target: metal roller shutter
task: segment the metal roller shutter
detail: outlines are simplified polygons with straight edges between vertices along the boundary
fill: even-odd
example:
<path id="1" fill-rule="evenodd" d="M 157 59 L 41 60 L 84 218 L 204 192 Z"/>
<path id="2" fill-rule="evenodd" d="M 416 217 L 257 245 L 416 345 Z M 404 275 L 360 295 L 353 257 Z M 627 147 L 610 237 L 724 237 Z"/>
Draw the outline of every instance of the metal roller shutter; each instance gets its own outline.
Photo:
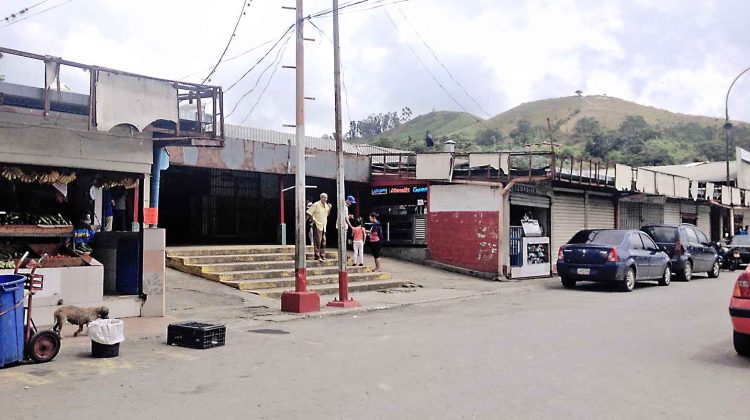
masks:
<path id="1" fill-rule="evenodd" d="M 587 224 L 586 228 L 591 229 L 611 229 L 615 227 L 615 207 L 612 199 L 603 197 L 589 196 L 587 212 Z"/>
<path id="2" fill-rule="evenodd" d="M 641 215 L 642 225 L 657 224 L 664 224 L 664 205 L 659 204 L 645 203 L 641 203 Z M 639 225 L 638 229 L 641 227 Z"/>
<path id="3" fill-rule="evenodd" d="M 550 201 L 548 196 L 544 196 L 528 194 L 524 193 L 512 192 L 510 198 L 510 204 L 515 205 L 529 207 L 550 208 Z"/>
<path id="4" fill-rule="evenodd" d="M 710 206 L 699 205 L 697 211 L 698 217 L 697 224 L 698 228 L 706 234 L 710 238 L 712 238 L 711 226 L 710 213 Z"/>
<path id="5" fill-rule="evenodd" d="M 640 229 L 641 225 L 640 207 L 640 203 L 623 201 L 620 204 L 620 212 L 619 229 Z"/>
<path id="6" fill-rule="evenodd" d="M 558 249 L 563 245 L 577 232 L 585 228 L 584 207 L 584 196 L 582 195 L 556 193 L 553 199 L 551 210 L 552 212 L 552 254 L 556 263 Z"/>
<path id="7" fill-rule="evenodd" d="M 680 204 L 678 203 L 665 203 L 664 208 L 664 220 L 663 218 L 665 224 L 679 224 L 682 222 Z"/>

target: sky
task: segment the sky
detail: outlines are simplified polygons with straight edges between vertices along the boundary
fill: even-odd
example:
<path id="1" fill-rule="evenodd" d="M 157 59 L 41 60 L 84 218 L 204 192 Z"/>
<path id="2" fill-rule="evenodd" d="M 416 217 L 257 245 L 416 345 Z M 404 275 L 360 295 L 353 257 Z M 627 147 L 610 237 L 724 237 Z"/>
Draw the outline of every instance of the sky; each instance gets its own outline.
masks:
<path id="1" fill-rule="evenodd" d="M 579 89 L 586 95 L 607 95 L 680 113 L 724 117 L 724 98 L 733 79 L 750 64 L 750 32 L 746 29 L 750 3 L 742 0 L 686 1 L 670 0 L 368 0 L 343 10 L 340 18 L 341 52 L 344 86 L 344 122 L 362 119 L 371 114 L 411 108 L 415 116 L 437 110 L 466 111 L 485 119 L 525 102 L 572 95 Z M 295 72 L 279 65 L 294 65 L 295 41 L 283 39 L 254 70 L 241 79 L 294 22 L 294 11 L 280 8 L 294 5 L 294 0 L 216 0 L 212 2 L 189 0 L 5 0 L 0 3 L 0 46 L 164 78 L 200 82 L 205 78 L 232 37 L 225 59 L 262 46 L 220 65 L 207 83 L 224 86 L 227 111 L 237 108 L 228 118 L 229 123 L 286 131 L 281 125 L 294 123 Z M 311 20 L 323 33 L 306 21 L 304 35 L 315 40 L 305 42 L 305 95 L 316 99 L 306 103 L 306 131 L 309 136 L 334 132 L 332 18 L 328 15 Z M 7 56 L 0 58 L 0 72 L 8 82 L 42 85 L 43 71 L 27 61 Z M 750 71 L 735 84 L 729 99 L 730 118 L 750 122 Z M 81 71 L 64 70 L 60 79 L 74 91 L 88 93 L 87 78 Z M 332 1 L 304 0 L 304 15 L 331 9 Z M 44 2 L 16 18 L 2 19 L 39 2 Z M 232 32 L 244 3 L 244 13 L 233 37 Z M 341 6 L 358 0 L 341 0 Z"/>

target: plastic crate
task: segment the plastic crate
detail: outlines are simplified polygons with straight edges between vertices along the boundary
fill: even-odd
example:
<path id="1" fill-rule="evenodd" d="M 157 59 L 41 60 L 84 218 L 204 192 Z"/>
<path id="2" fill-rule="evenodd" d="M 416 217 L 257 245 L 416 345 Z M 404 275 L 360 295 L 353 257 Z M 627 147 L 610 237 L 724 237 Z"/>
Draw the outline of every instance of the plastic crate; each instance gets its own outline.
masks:
<path id="1" fill-rule="evenodd" d="M 225 341 L 226 329 L 225 325 L 216 325 L 197 322 L 185 322 L 181 323 L 171 324 L 168 327 L 167 344 L 197 349 L 207 349 L 225 345 Z"/>

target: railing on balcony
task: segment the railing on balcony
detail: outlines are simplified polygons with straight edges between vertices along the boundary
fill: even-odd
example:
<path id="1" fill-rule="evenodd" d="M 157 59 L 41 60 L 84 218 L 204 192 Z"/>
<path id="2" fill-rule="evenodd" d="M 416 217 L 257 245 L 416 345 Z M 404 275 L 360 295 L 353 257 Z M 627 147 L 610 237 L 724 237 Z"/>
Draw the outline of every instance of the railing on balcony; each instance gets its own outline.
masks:
<path id="1" fill-rule="evenodd" d="M 222 145 L 224 137 L 224 115 L 223 92 L 221 87 L 156 78 L 97 66 L 83 64 L 63 59 L 0 47 L 0 56 L 7 63 L 6 69 L 18 64 L 15 75 L 35 74 L 36 70 L 28 65 L 40 64 L 39 73 L 42 84 L 36 83 L 29 85 L 26 80 L 16 84 L 11 80 L 0 81 L 0 110 L 27 109 L 24 113 L 28 115 L 39 115 L 45 119 L 54 118 L 81 121 L 82 115 L 89 130 L 107 131 L 116 125 L 132 125 L 140 131 L 147 127 L 154 137 L 164 141 L 191 142 L 195 145 Z M 61 73 L 65 73 L 66 80 L 85 93 L 75 93 L 61 89 Z M 152 120 L 148 120 L 149 114 L 142 116 L 131 108 L 162 111 L 160 115 Z M 118 113 L 125 114 L 135 120 L 141 117 L 140 121 L 130 121 L 126 118 L 118 118 Z M 80 70 L 86 72 L 87 76 L 81 77 Z M 168 114 L 169 119 L 161 117 Z"/>
<path id="2" fill-rule="evenodd" d="M 416 153 L 400 153 L 396 154 L 388 153 L 374 154 L 370 155 L 371 165 L 371 175 L 399 178 L 416 178 Z"/>
<path id="3" fill-rule="evenodd" d="M 615 168 L 614 164 L 597 160 L 589 160 L 576 158 L 572 156 L 558 155 L 555 158 L 555 180 L 577 184 L 592 186 L 612 187 L 616 185 Z"/>

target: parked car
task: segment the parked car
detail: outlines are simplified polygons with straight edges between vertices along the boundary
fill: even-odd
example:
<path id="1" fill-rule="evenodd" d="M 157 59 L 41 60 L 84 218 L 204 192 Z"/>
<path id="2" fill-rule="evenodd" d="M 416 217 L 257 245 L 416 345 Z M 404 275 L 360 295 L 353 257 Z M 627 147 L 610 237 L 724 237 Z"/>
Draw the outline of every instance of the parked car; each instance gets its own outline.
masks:
<path id="1" fill-rule="evenodd" d="M 669 256 L 645 233 L 637 230 L 582 230 L 575 234 L 568 243 L 559 249 L 557 267 L 564 288 L 573 288 L 578 281 L 608 282 L 617 283 L 622 291 L 628 292 L 633 291 L 636 281 L 658 281 L 661 286 L 668 286 L 671 280 L 671 264 Z"/>
<path id="2" fill-rule="evenodd" d="M 737 235 L 732 238 L 730 242 L 727 246 L 733 251 L 739 251 L 739 258 L 742 264 L 750 264 L 750 235 Z"/>
<path id="3" fill-rule="evenodd" d="M 670 256 L 672 272 L 682 281 L 691 281 L 694 272 L 706 272 L 710 278 L 715 278 L 719 276 L 721 267 L 720 259 L 714 245 L 710 243 L 707 235 L 695 226 L 690 224 L 682 224 L 678 225 L 648 225 L 641 228 Z"/>
<path id="4" fill-rule="evenodd" d="M 738 278 L 736 282 L 730 302 L 729 311 L 733 328 L 733 341 L 734 347 L 737 353 L 743 356 L 750 356 L 750 274 L 746 270 Z"/>

